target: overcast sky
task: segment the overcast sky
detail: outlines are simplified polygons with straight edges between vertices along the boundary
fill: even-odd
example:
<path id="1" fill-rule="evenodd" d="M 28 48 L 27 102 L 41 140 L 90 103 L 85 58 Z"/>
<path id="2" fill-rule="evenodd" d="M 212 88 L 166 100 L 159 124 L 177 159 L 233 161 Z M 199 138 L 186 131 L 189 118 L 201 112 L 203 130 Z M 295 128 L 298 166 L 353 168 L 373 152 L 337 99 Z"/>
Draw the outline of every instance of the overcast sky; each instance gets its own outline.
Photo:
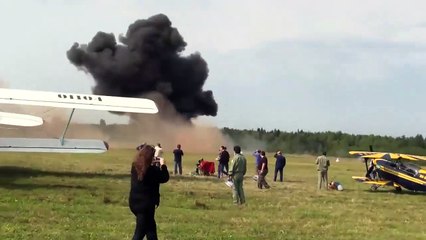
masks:
<path id="1" fill-rule="evenodd" d="M 151 1 L 79 0 L 72 1 L 64 0 L 14 1 L 0 0 L 0 79 L 13 88 L 84 93 L 90 93 L 94 82 L 91 76 L 77 70 L 64 55 L 74 42 L 88 43 L 99 30 L 117 35 L 127 32 L 128 25 L 139 19 L 144 19 L 159 13 L 166 14 L 188 44 L 184 54 L 199 52 L 207 62 L 210 72 L 203 90 L 212 90 L 219 107 L 218 116 L 204 118 L 218 127 L 281 129 L 287 131 L 302 129 L 308 131 L 340 131 L 357 134 L 406 135 L 426 134 L 426 113 L 424 109 L 426 82 L 426 1 L 357 0 L 251 1 L 201 0 Z"/>

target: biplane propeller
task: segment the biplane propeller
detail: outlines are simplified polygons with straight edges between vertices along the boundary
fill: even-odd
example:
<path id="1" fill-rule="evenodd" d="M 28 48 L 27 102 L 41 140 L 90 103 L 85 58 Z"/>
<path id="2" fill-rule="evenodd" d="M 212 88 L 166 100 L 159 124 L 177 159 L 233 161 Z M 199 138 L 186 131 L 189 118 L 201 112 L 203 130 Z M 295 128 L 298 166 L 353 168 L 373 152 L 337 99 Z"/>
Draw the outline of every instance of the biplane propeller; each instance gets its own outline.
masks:
<path id="1" fill-rule="evenodd" d="M 83 94 L 53 92 L 10 89 L 0 88 L 0 104 L 7 104 L 39 106 L 62 108 L 67 108 L 71 109 L 68 121 L 62 134 L 59 139 L 51 138 L 0 138 L 0 151 L 17 152 L 61 152 L 84 153 L 101 153 L 108 150 L 108 144 L 102 140 L 94 139 L 69 139 L 65 138 L 66 133 L 72 118 L 75 109 L 99 110 L 116 112 L 139 113 L 154 114 L 158 112 L 155 102 L 149 99 L 141 98 L 118 97 L 110 96 Z M 5 125 L 25 127 L 30 127 L 42 125 L 44 120 L 40 117 L 31 115 L 6 112 L 0 112 L 0 125 Z"/>
<path id="2" fill-rule="evenodd" d="M 417 155 L 398 153 L 375 152 L 357 151 L 350 151 L 349 154 L 358 156 L 364 159 L 365 163 L 370 159 L 370 163 L 367 169 L 367 174 L 363 177 L 353 176 L 352 178 L 356 181 L 371 185 L 371 190 L 376 190 L 380 187 L 390 186 L 395 188 L 395 190 L 399 192 L 404 188 L 413 191 L 417 191 L 426 192 L 426 170 L 415 164 L 405 161 L 426 161 L 426 157 Z"/>

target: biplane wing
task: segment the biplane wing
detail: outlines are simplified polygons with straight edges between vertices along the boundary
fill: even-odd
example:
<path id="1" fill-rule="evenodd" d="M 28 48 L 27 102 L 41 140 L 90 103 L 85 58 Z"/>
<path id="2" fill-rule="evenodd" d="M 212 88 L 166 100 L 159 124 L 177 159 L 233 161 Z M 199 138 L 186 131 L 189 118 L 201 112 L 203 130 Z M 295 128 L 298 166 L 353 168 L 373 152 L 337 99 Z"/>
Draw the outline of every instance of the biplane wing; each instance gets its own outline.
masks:
<path id="1" fill-rule="evenodd" d="M 43 119 L 39 117 L 30 115 L 13 113 L 5 112 L 0 112 L 0 124 L 2 125 L 21 126 L 28 127 L 39 126 L 43 124 Z"/>
<path id="2" fill-rule="evenodd" d="M 349 154 L 354 155 L 360 156 L 364 156 L 371 155 L 379 153 L 379 152 L 363 151 L 349 151 Z"/>
<path id="3" fill-rule="evenodd" d="M 401 158 L 406 160 L 419 161 L 419 160 L 426 161 L 426 157 L 424 156 L 415 155 L 407 154 L 400 154 Z"/>
<path id="4" fill-rule="evenodd" d="M 54 152 L 59 153 L 102 153 L 108 151 L 108 144 L 102 140 L 88 139 L 66 139 L 61 143 L 59 139 L 39 138 L 0 138 L 0 152 L 41 152 L 50 153 Z"/>
<path id="5" fill-rule="evenodd" d="M 426 157 L 417 155 L 398 153 L 376 152 L 360 151 L 359 151 L 349 151 L 349 154 L 354 155 L 356 155 L 366 159 L 380 159 L 389 158 L 393 160 L 400 160 L 400 159 L 413 161 L 417 161 L 421 160 L 426 161 Z"/>
<path id="6" fill-rule="evenodd" d="M 75 109 L 100 110 L 116 112 L 141 113 L 156 114 L 158 110 L 155 102 L 149 99 L 140 98 L 122 97 L 107 96 L 84 94 L 37 91 L 29 90 L 21 90 L 0 88 L 0 103 L 7 104 L 25 105 L 51 107 L 64 108 L 68 108 L 72 109 L 66 126 L 62 135 L 59 139 L 50 138 L 46 139 L 42 138 L 0 138 L 0 151 L 35 152 L 59 152 L 100 153 L 108 150 L 108 144 L 101 140 L 79 139 L 64 139 Z M 0 124 L 18 126 L 35 126 L 40 125 L 44 122 L 40 117 L 29 115 L 5 112 L 0 112 Z"/>
<path id="7" fill-rule="evenodd" d="M 158 112 L 157 107 L 153 100 L 142 98 L 121 97 L 98 95 L 68 93 L 54 92 L 27 90 L 7 89 L 0 88 L 0 103 L 38 106 L 53 107 L 77 109 L 99 110 L 120 112 L 145 113 L 154 114 Z"/>
<path id="8" fill-rule="evenodd" d="M 393 182 L 384 180 L 374 180 L 364 177 L 353 176 L 352 178 L 356 181 L 367 184 L 382 186 L 393 186 Z"/>

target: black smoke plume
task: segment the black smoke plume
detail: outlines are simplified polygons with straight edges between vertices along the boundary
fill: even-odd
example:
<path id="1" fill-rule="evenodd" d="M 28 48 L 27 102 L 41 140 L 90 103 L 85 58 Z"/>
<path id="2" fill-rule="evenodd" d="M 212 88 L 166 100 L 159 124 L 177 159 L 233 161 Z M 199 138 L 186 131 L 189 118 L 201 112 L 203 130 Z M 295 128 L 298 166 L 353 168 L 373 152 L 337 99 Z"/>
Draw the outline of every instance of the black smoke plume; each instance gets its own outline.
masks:
<path id="1" fill-rule="evenodd" d="M 185 49 L 186 43 L 176 28 L 172 27 L 167 15 L 159 14 L 146 19 L 138 20 L 129 26 L 125 36 L 119 36 L 119 45 L 114 35 L 99 31 L 87 45 L 74 44 L 67 52 L 67 57 L 75 66 L 88 72 L 94 77 L 96 84 L 92 90 L 94 94 L 130 97 L 139 97 L 146 93 L 159 92 L 172 103 L 177 112 L 188 119 L 201 115 L 209 115 L 216 116 L 218 106 L 214 99 L 212 91 L 203 91 L 203 86 L 208 76 L 208 69 L 206 61 L 197 53 L 186 56 L 181 56 L 181 52 Z"/>

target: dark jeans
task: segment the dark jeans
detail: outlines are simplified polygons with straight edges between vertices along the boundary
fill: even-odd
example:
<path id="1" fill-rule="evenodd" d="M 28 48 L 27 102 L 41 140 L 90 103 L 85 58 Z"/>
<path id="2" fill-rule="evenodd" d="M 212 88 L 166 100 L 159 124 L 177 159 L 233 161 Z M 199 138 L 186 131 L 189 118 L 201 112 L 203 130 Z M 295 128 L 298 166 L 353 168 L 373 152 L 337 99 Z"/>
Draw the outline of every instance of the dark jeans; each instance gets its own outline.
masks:
<path id="1" fill-rule="evenodd" d="M 174 174 L 180 173 L 178 174 L 181 175 L 182 175 L 182 161 L 175 161 L 174 164 L 175 162 L 174 167 Z"/>
<path id="2" fill-rule="evenodd" d="M 145 210 L 142 212 L 136 214 L 136 228 L 132 240 L 141 240 L 146 236 L 146 240 L 158 240 L 157 236 L 156 223 L 154 218 L 155 212 L 155 207 L 152 207 L 152 208 Z"/>
<path id="3" fill-rule="evenodd" d="M 227 175 L 228 169 L 228 163 L 219 163 L 218 168 L 218 178 L 220 178 L 224 175 Z"/>
<path id="4" fill-rule="evenodd" d="M 279 167 L 281 168 L 275 168 L 274 179 L 275 182 L 276 180 L 278 171 L 280 174 L 280 181 L 283 182 L 283 171 L 284 167 Z"/>

